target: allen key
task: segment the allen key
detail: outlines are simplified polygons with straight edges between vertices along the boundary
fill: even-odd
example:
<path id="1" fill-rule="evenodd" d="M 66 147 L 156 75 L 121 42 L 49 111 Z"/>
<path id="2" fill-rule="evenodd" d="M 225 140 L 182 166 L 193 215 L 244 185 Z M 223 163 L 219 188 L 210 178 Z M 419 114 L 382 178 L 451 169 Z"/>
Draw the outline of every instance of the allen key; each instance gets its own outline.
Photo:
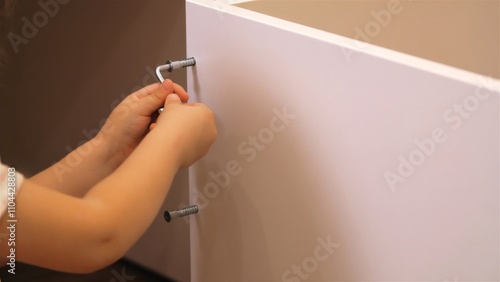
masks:
<path id="1" fill-rule="evenodd" d="M 161 83 L 167 78 L 162 75 L 162 71 L 167 70 L 169 73 L 177 69 L 189 67 L 194 66 L 196 65 L 196 61 L 194 57 L 193 57 L 178 61 L 172 61 L 168 60 L 165 65 L 161 65 L 156 68 L 156 72 L 155 72 L 157 77 L 160 82 Z M 157 110 L 160 114 L 163 110 L 163 108 L 161 108 Z"/>

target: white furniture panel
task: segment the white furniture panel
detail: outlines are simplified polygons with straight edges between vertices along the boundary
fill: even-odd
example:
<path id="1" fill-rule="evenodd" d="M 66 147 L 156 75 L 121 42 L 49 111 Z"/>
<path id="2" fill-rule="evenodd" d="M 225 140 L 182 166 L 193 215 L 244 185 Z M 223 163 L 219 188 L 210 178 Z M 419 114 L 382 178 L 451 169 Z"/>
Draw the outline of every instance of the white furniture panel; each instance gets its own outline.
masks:
<path id="1" fill-rule="evenodd" d="M 187 54 L 196 58 L 197 66 L 188 70 L 188 93 L 213 108 L 220 134 L 209 154 L 189 170 L 191 203 L 200 206 L 200 214 L 191 217 L 191 280 L 200 281 L 497 281 L 499 277 L 499 81 L 495 79 L 376 46 L 251 11 L 219 1 L 187 0 Z"/>

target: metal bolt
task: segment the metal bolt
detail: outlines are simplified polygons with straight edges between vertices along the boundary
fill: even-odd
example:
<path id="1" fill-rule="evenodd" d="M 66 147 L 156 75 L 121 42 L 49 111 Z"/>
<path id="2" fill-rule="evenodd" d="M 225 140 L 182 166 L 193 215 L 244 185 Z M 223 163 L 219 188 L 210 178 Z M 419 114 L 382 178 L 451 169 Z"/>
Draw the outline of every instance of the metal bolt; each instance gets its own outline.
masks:
<path id="1" fill-rule="evenodd" d="M 161 73 L 161 71 L 166 70 L 169 72 L 173 72 L 172 71 L 177 69 L 184 68 L 196 65 L 196 62 L 194 57 L 193 57 L 178 61 L 167 61 L 166 64 L 158 66 L 156 69 L 156 75 L 159 81 L 163 82 L 166 77 L 164 77 Z"/>
<path id="2" fill-rule="evenodd" d="M 183 68 L 192 66 L 196 65 L 196 62 L 194 57 L 193 57 L 178 61 L 170 61 L 170 60 L 165 63 L 168 65 L 170 65 L 170 68 L 167 70 L 170 72 L 174 71 L 172 70 Z"/>
<path id="3" fill-rule="evenodd" d="M 167 222 L 171 222 L 171 220 L 180 217 L 182 217 L 197 213 L 198 213 L 199 210 L 197 205 L 195 205 L 193 206 L 187 207 L 182 209 L 170 212 L 169 211 L 165 211 L 164 213 L 164 217 Z"/>

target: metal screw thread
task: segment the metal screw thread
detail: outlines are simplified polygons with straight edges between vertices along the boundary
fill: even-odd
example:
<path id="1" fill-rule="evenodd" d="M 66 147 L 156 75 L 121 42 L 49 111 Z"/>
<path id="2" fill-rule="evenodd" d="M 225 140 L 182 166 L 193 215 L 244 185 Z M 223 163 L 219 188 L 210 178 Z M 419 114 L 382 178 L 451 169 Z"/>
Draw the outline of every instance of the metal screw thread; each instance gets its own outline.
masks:
<path id="1" fill-rule="evenodd" d="M 196 64 L 195 58 L 193 57 L 178 61 L 167 61 L 166 64 L 167 65 L 169 66 L 168 71 L 171 72 L 174 70 L 182 68 L 193 66 Z"/>
<path id="2" fill-rule="evenodd" d="M 169 222 L 173 219 L 180 217 L 182 217 L 197 213 L 198 213 L 199 210 L 197 205 L 195 205 L 193 206 L 188 207 L 175 211 L 170 212 L 165 210 L 164 217 L 167 222 Z"/>
<path id="3" fill-rule="evenodd" d="M 196 63 L 195 58 L 193 57 L 189 58 L 188 58 L 180 61 L 181 65 L 181 67 L 185 68 L 186 67 L 194 66 Z"/>

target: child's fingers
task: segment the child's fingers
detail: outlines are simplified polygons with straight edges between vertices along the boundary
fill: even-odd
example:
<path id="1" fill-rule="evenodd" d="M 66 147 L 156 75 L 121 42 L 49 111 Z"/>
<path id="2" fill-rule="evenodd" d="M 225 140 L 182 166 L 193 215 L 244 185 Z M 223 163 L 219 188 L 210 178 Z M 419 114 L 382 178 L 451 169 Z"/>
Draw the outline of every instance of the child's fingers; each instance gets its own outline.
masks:
<path id="1" fill-rule="evenodd" d="M 162 83 L 161 85 L 166 92 L 169 93 L 173 93 L 175 88 L 174 87 L 175 84 L 169 79 L 165 79 Z"/>
<path id="2" fill-rule="evenodd" d="M 158 108 L 162 107 L 165 102 L 166 97 L 173 92 L 174 88 L 173 82 L 170 80 L 166 80 L 161 84 L 157 83 L 148 86 L 134 93 L 135 97 L 133 101 L 134 104 L 139 105 L 136 107 L 134 106 L 136 113 L 140 115 L 144 115 L 148 116 L 155 112 Z"/>
<path id="3" fill-rule="evenodd" d="M 188 94 L 183 87 L 175 83 L 173 85 L 173 92 L 179 96 L 182 102 L 183 101 L 187 101 L 189 99 L 189 95 Z"/>
<path id="4" fill-rule="evenodd" d="M 153 131 L 153 129 L 156 125 L 156 123 L 151 123 L 149 127 L 150 132 L 152 129 Z"/>
<path id="5" fill-rule="evenodd" d="M 181 99 L 177 94 L 173 93 L 170 93 L 166 98 L 165 102 L 165 106 L 166 108 L 169 104 L 176 103 L 181 103 Z"/>

